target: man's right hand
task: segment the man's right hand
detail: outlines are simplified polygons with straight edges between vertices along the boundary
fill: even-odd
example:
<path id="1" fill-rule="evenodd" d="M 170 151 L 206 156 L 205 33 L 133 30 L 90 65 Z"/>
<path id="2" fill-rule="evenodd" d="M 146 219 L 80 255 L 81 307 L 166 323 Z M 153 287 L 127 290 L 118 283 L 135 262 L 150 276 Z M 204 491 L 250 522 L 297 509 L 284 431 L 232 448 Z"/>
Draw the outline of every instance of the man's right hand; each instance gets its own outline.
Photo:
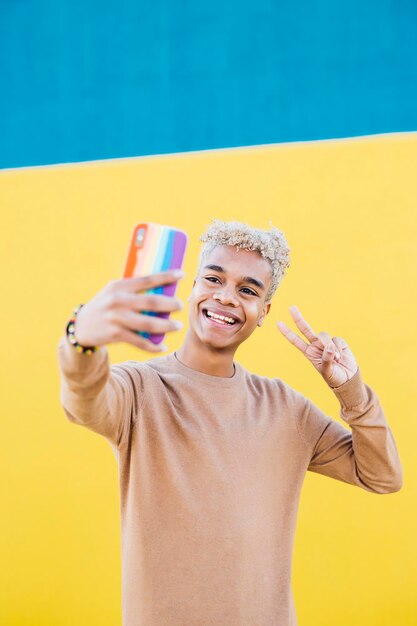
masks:
<path id="1" fill-rule="evenodd" d="M 152 288 L 178 281 L 185 274 L 180 270 L 170 270 L 142 277 L 126 278 L 111 281 L 87 303 L 78 312 L 75 323 L 75 339 L 81 346 L 100 346 L 112 343 L 125 342 L 149 352 L 159 352 L 167 349 L 163 343 L 156 345 L 149 340 L 135 333 L 135 330 L 155 334 L 165 333 L 177 330 L 182 327 L 182 322 L 144 314 L 140 311 L 159 312 L 173 312 L 183 308 L 182 302 L 178 299 L 160 294 L 139 293 Z"/>

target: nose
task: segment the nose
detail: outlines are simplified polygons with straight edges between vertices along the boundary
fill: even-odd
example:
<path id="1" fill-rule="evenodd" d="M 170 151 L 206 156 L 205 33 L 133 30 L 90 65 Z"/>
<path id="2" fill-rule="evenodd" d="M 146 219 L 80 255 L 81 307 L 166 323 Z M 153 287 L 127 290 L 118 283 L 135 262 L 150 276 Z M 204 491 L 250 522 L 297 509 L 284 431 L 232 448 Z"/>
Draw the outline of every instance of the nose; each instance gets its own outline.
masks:
<path id="1" fill-rule="evenodd" d="M 235 294 L 231 288 L 224 287 L 224 288 L 218 291 L 213 295 L 213 299 L 225 305 L 230 304 L 228 305 L 238 306 L 238 301 Z"/>

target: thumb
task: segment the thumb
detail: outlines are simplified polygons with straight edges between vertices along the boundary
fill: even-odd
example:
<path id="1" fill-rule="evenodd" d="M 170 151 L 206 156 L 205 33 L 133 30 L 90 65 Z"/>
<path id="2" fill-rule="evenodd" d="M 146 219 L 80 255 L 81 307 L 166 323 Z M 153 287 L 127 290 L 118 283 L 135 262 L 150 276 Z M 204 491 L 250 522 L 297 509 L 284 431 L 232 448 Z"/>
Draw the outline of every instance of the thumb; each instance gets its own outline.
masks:
<path id="1" fill-rule="evenodd" d="M 332 375 L 333 363 L 335 352 L 333 344 L 329 343 L 324 349 L 322 355 L 322 370 L 321 372 L 326 381 L 330 381 Z"/>

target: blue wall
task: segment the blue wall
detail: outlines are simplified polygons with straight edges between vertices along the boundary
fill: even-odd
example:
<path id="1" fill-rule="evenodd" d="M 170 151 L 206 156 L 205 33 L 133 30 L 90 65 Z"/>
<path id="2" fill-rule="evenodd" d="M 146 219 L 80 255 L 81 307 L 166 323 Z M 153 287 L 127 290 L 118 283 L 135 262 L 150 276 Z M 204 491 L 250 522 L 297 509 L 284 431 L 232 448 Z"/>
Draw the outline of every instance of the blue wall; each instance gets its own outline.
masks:
<path id="1" fill-rule="evenodd" d="M 413 0 L 331 2 L 323 0 L 299 1 L 259 0 L 255 2 L 214 0 L 144 2 L 139 0 L 120 0 L 116 2 L 68 0 L 44 1 L 0 0 L 0 168 L 291 141 L 331 138 L 417 129 L 417 3 Z"/>

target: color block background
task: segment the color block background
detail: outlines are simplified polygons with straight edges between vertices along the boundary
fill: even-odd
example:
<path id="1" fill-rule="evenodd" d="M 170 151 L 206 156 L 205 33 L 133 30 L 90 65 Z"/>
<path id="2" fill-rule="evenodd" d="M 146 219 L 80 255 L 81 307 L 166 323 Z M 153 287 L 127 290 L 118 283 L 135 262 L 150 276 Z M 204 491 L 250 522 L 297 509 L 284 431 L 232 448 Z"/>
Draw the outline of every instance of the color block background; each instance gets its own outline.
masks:
<path id="1" fill-rule="evenodd" d="M 300 506 L 294 556 L 293 585 L 300 626 L 393 626 L 413 626 L 417 615 L 415 595 L 416 563 L 415 523 L 416 509 L 415 331 L 416 305 L 416 134 L 401 134 L 340 141 L 304 143 L 50 167 L 3 171 L 0 175 L 2 202 L 2 358 L 1 363 L 3 436 L 0 469 L 2 480 L 0 622 L 8 626 L 96 626 L 120 624 L 120 533 L 117 464 L 107 441 L 67 421 L 60 406 L 56 347 L 72 307 L 89 299 L 110 280 L 120 277 L 132 226 L 143 219 L 184 227 L 191 238 L 179 295 L 186 303 L 199 251 L 198 236 L 212 218 L 239 219 L 266 228 L 270 220 L 285 232 L 292 250 L 292 264 L 275 297 L 266 323 L 238 350 L 237 359 L 252 372 L 280 377 L 309 397 L 329 415 L 339 420 L 339 404 L 318 373 L 274 326 L 279 318 L 294 327 L 288 307 L 295 302 L 314 329 L 344 337 L 352 348 L 367 383 L 378 393 L 397 441 L 406 479 L 402 491 L 382 497 L 322 476 L 307 473 Z M 130 346 L 122 344 L 109 346 L 111 362 L 150 357 Z M 181 345 L 184 330 L 167 337 L 170 351 Z M 186 308 L 176 316 L 186 322 Z"/>
<path id="2" fill-rule="evenodd" d="M 417 130 L 417 3 L 413 0 L 342 0 L 334 3 L 329 0 L 238 0 L 175 0 L 126 0 L 115 2 L 68 0 L 0 1 L 0 168 L 186 151 Z"/>
<path id="3" fill-rule="evenodd" d="M 357 358 L 365 381 L 378 393 L 397 442 L 404 469 L 404 487 L 399 493 L 381 496 L 308 472 L 301 500 L 294 553 L 293 586 L 300 626 L 413 626 L 417 621 L 415 520 L 416 516 L 415 323 L 416 316 L 417 114 L 417 4 L 412 0 L 395 4 L 390 0 L 310 1 L 171 2 L 21 1 L 0 2 L 0 165 L 2 328 L 0 372 L 2 425 L 0 547 L 0 624 L 7 626 L 120 626 L 120 528 L 117 465 L 107 441 L 67 421 L 60 406 L 56 347 L 72 309 L 121 274 L 132 227 L 139 221 L 154 221 L 184 228 L 191 239 L 179 295 L 186 303 L 199 252 L 198 236 L 213 218 L 238 219 L 266 229 L 270 220 L 285 232 L 292 249 L 292 264 L 276 295 L 266 323 L 238 350 L 237 359 L 252 372 L 280 377 L 313 400 L 326 413 L 339 420 L 339 404 L 316 371 L 274 326 L 279 318 L 295 329 L 288 307 L 296 303 L 315 330 L 345 337 Z M 112 362 L 150 357 L 122 343 L 108 347 Z M 167 338 L 170 351 L 181 345 L 184 330 Z M 176 316 L 186 322 L 186 309 Z"/>

